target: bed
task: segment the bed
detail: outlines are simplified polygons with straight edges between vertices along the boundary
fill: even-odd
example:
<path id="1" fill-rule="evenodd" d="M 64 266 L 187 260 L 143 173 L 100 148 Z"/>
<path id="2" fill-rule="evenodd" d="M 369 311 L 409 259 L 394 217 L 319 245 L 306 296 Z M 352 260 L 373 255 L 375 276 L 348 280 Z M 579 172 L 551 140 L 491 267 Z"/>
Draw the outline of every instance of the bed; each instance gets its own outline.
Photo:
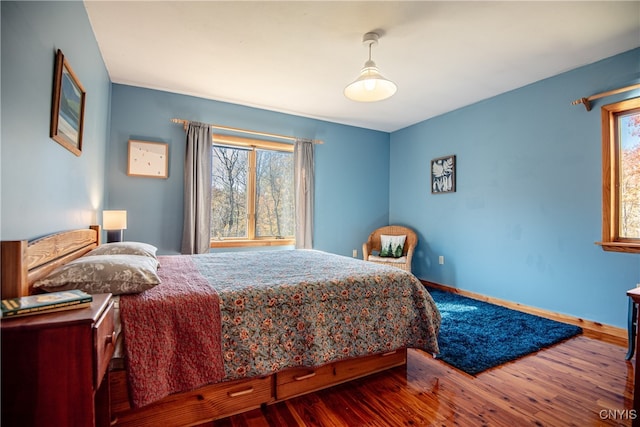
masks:
<path id="1" fill-rule="evenodd" d="M 437 337 L 440 315 L 430 295 L 415 276 L 399 269 L 314 250 L 290 250 L 189 255 L 157 256 L 160 284 L 138 293 L 117 296 L 122 329 L 109 374 L 110 413 L 114 425 L 192 425 L 221 418 L 406 364 L 406 348 L 418 348 L 434 354 L 438 352 Z M 100 227 L 93 226 L 89 229 L 55 234 L 36 241 L 2 242 L 2 295 L 20 296 L 34 292 L 33 284 L 46 278 L 71 261 L 84 257 L 99 245 Z"/>

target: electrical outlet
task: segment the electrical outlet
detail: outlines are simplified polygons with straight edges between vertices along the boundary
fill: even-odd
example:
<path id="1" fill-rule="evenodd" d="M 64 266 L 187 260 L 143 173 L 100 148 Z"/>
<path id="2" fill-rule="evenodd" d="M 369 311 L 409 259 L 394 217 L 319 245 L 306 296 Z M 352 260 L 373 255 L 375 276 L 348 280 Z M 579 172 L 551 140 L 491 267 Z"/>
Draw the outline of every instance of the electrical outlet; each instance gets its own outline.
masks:
<path id="1" fill-rule="evenodd" d="M 444 256 L 439 256 L 438 261 L 439 264 L 442 265 L 445 263 L 444 258 Z"/>
<path id="2" fill-rule="evenodd" d="M 356 258 L 358 257 L 358 253 L 357 249 L 353 249 L 352 255 L 355 259 Z"/>
<path id="3" fill-rule="evenodd" d="M 636 286 L 636 288 L 640 288 L 640 283 L 637 283 Z"/>

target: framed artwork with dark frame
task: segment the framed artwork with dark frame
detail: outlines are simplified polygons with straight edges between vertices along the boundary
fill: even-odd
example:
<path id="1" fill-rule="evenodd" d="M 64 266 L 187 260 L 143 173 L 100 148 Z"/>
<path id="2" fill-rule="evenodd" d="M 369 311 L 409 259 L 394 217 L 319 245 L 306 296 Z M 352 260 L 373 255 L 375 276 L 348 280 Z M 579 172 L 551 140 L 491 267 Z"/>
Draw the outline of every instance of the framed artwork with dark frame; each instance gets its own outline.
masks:
<path id="1" fill-rule="evenodd" d="M 159 178 L 168 178 L 168 143 L 151 142 L 134 140 L 129 140 L 128 147 L 128 162 L 127 175 L 132 176 Z"/>
<path id="2" fill-rule="evenodd" d="M 436 194 L 454 192 L 456 191 L 456 155 L 449 155 L 431 160 L 431 193 Z"/>
<path id="3" fill-rule="evenodd" d="M 61 50 L 57 50 L 55 64 L 53 94 L 51 120 L 50 137 L 76 155 L 80 157 L 82 150 L 82 144 L 85 102 L 86 93 L 82 85 L 65 58 Z"/>

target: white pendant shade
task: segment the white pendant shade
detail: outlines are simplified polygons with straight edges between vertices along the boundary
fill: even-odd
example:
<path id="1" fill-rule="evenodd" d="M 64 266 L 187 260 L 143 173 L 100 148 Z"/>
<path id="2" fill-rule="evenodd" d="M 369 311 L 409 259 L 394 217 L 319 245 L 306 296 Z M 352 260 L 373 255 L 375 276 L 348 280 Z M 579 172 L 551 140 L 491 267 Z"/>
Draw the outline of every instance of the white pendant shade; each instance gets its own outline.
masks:
<path id="1" fill-rule="evenodd" d="M 388 98 L 395 94 L 397 90 L 397 86 L 391 81 L 382 76 L 373 61 L 367 61 L 358 78 L 344 89 L 344 93 L 347 98 L 360 102 L 371 102 L 380 101 Z"/>
<path id="2" fill-rule="evenodd" d="M 344 93 L 346 97 L 352 100 L 360 102 L 372 102 L 384 100 L 394 95 L 397 91 L 397 87 L 395 83 L 385 78 L 379 71 L 374 61 L 371 60 L 371 46 L 377 44 L 379 35 L 376 33 L 366 33 L 363 38 L 363 43 L 369 47 L 369 58 L 360 73 L 359 77 L 345 88 Z"/>

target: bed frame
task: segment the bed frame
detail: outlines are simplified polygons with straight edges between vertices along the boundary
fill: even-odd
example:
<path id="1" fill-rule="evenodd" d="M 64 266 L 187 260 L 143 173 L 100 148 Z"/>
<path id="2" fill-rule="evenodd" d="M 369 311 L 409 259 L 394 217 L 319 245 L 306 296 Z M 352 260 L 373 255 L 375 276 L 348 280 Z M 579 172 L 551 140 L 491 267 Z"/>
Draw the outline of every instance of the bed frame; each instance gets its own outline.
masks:
<path id="1" fill-rule="evenodd" d="M 44 277 L 57 268 L 85 254 L 100 244 L 100 226 L 96 225 L 86 229 L 67 231 L 53 234 L 31 241 L 24 240 L 10 241 L 2 241 L 0 247 L 1 269 L 1 290 L 3 299 L 29 295 L 33 293 L 33 283 L 39 279 Z"/>
<path id="2" fill-rule="evenodd" d="M 406 365 L 406 348 L 387 353 L 367 356 L 335 362 L 315 368 L 291 368 L 268 376 L 211 384 L 192 391 L 174 394 L 141 408 L 131 408 L 129 397 L 126 370 L 114 368 L 108 372 L 110 403 L 108 410 L 114 426 L 175 426 L 194 425 L 218 419 L 305 394 L 398 366 Z M 92 226 L 88 229 L 67 231 L 46 236 L 36 240 L 1 241 L 1 286 L 3 299 L 28 295 L 34 292 L 33 283 L 60 266 L 82 256 L 100 244 L 100 226 Z"/>

